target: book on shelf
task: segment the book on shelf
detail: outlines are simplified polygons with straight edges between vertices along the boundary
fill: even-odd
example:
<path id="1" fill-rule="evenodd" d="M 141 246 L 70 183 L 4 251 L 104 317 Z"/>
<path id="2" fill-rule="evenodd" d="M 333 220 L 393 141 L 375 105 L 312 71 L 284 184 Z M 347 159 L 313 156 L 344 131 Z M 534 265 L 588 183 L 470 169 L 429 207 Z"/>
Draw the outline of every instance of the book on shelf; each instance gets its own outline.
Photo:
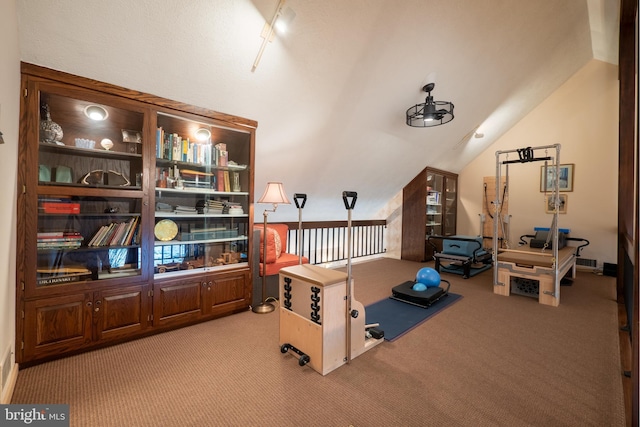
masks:
<path id="1" fill-rule="evenodd" d="M 224 173 L 224 191 L 226 192 L 230 192 L 231 190 L 230 180 L 229 171 L 225 170 Z"/>
<path id="2" fill-rule="evenodd" d="M 182 142 L 182 137 L 174 133 L 174 137 L 172 142 L 171 153 L 172 153 L 171 158 L 174 159 L 179 159 L 180 157 L 180 150 Z"/>
<path id="3" fill-rule="evenodd" d="M 101 226 L 94 234 L 87 244 L 87 246 L 95 246 L 96 241 L 98 241 L 101 235 L 104 233 L 105 229 L 106 226 Z"/>
<path id="4" fill-rule="evenodd" d="M 101 237 L 99 242 L 96 242 L 95 246 L 104 246 L 108 243 L 116 228 L 116 223 L 112 223 L 107 226 L 107 227 L 104 233 Z"/>
<path id="5" fill-rule="evenodd" d="M 91 273 L 86 273 L 84 274 L 72 274 L 61 276 L 55 276 L 43 278 L 38 278 L 36 282 L 37 286 L 41 286 L 61 284 L 88 280 L 92 277 Z"/>
<path id="6" fill-rule="evenodd" d="M 132 222 L 127 233 L 123 242 L 123 245 L 131 245 L 134 240 L 134 236 L 136 235 L 139 221 L 139 217 L 135 217 Z"/>
<path id="7" fill-rule="evenodd" d="M 88 273 L 82 273 L 62 275 L 38 278 L 36 282 L 38 286 L 54 285 L 89 280 L 92 276 L 90 272 Z"/>
<path id="8" fill-rule="evenodd" d="M 45 231 L 37 232 L 37 237 L 40 241 L 40 239 L 65 238 L 71 238 L 82 237 L 80 233 L 74 230 L 68 231 L 70 230 L 61 230 L 59 231 Z"/>
<path id="9" fill-rule="evenodd" d="M 114 227 L 115 227 L 115 222 L 110 224 L 101 226 L 89 243 L 88 246 L 103 246 L 105 242 L 111 234 Z"/>
<path id="10" fill-rule="evenodd" d="M 58 268 L 38 268 L 37 271 L 38 276 L 36 282 L 38 286 L 60 284 L 88 280 L 92 277 L 91 271 L 83 267 L 60 267 Z"/>
<path id="11" fill-rule="evenodd" d="M 162 127 L 158 127 L 156 131 L 156 158 L 162 158 L 162 154 L 164 149 L 163 145 L 164 137 L 164 131 Z"/>
<path id="12" fill-rule="evenodd" d="M 50 231 L 46 232 L 37 232 L 37 238 L 39 239 L 54 238 L 62 238 L 64 235 L 64 231 Z"/>
<path id="13" fill-rule="evenodd" d="M 56 201 L 51 201 L 41 200 L 40 203 L 39 208 L 42 212 L 50 214 L 76 214 L 80 213 L 80 204 L 76 202 L 73 202 L 69 199 L 60 199 Z"/>
<path id="14" fill-rule="evenodd" d="M 217 177 L 217 191 L 224 192 L 224 171 L 222 170 L 218 170 Z"/>
<path id="15" fill-rule="evenodd" d="M 74 242 L 70 241 L 63 242 L 37 242 L 37 249 L 75 249 L 81 246 L 81 241 Z"/>
<path id="16" fill-rule="evenodd" d="M 124 222 L 116 224 L 115 229 L 106 245 L 111 246 L 116 246 L 120 245 L 122 236 L 127 225 L 127 223 Z"/>
<path id="17" fill-rule="evenodd" d="M 125 242 L 125 245 L 137 244 L 138 243 L 137 238 L 139 233 L 140 225 L 140 217 L 136 217 L 134 223 L 133 223 L 130 231 Z"/>

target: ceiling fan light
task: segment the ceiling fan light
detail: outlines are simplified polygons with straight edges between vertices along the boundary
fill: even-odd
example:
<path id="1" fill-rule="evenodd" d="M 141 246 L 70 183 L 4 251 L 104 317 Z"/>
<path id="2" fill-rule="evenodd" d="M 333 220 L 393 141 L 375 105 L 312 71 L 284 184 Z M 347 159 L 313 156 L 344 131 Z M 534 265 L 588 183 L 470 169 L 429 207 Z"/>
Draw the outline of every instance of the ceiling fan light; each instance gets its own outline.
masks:
<path id="1" fill-rule="evenodd" d="M 433 89 L 435 85 L 431 83 L 423 87 L 423 91 L 427 92 L 425 103 L 415 105 L 406 111 L 406 124 L 412 127 L 429 127 L 436 126 L 447 123 L 455 118 L 453 112 L 454 107 L 453 103 L 446 101 L 434 101 L 430 93 Z"/>

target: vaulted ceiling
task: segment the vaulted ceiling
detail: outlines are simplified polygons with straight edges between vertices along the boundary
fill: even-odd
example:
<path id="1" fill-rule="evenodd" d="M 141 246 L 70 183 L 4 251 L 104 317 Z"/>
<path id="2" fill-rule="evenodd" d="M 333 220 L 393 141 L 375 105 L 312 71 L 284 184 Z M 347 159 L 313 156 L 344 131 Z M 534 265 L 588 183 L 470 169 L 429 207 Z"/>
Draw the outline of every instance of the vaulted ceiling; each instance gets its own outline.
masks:
<path id="1" fill-rule="evenodd" d="M 296 13 L 288 32 L 267 44 L 256 68 L 252 70 L 261 46 L 263 24 L 272 20 L 279 0 L 74 0 L 40 1 L 18 0 L 21 60 L 259 121 L 256 144 L 256 200 L 268 181 L 282 181 L 290 195 L 296 192 L 309 194 L 304 219 L 345 219 L 342 190 L 359 192 L 354 218 L 375 218 L 378 211 L 427 165 L 457 172 L 593 58 L 617 64 L 617 29 L 620 0 L 340 0 L 288 0 L 283 7 Z M 454 102 L 456 119 L 446 125 L 429 128 L 413 128 L 405 125 L 405 110 L 426 99 L 421 89 L 428 82 L 435 82 L 434 99 Z M 284 206 L 274 220 L 297 220 L 297 210 Z M 484 138 L 473 138 L 475 131 L 484 134 Z"/>

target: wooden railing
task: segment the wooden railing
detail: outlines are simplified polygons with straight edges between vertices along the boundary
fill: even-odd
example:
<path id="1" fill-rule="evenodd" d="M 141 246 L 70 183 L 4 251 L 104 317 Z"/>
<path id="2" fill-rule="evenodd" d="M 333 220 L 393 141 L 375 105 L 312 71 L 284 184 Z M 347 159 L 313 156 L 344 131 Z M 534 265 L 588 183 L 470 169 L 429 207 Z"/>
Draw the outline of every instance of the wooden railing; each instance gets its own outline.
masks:
<path id="1" fill-rule="evenodd" d="M 285 222 L 289 229 L 286 252 L 298 254 L 298 248 L 302 247 L 302 255 L 308 258 L 311 264 L 322 264 L 346 260 L 349 255 L 347 251 L 348 243 L 348 221 L 322 221 L 320 222 L 302 222 L 301 233 L 298 222 Z M 351 258 L 355 258 L 382 254 L 386 252 L 384 241 L 386 225 L 386 220 L 359 220 L 351 222 L 351 238 L 352 242 L 351 253 Z"/>

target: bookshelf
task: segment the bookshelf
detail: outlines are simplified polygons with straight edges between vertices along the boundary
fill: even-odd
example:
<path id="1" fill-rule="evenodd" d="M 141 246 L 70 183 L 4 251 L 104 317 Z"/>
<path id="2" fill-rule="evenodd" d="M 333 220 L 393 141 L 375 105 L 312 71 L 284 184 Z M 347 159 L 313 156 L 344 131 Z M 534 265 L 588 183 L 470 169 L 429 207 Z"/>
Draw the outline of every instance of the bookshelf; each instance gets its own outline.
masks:
<path id="1" fill-rule="evenodd" d="M 17 259 L 17 362 L 30 364 L 246 310 L 251 300 L 250 267 L 253 190 L 253 166 L 256 122 L 22 62 L 22 87 L 19 162 L 19 177 Z M 106 112 L 106 120 L 92 121 L 85 112 L 97 106 Z M 196 138 L 203 131 L 205 139 Z"/>

